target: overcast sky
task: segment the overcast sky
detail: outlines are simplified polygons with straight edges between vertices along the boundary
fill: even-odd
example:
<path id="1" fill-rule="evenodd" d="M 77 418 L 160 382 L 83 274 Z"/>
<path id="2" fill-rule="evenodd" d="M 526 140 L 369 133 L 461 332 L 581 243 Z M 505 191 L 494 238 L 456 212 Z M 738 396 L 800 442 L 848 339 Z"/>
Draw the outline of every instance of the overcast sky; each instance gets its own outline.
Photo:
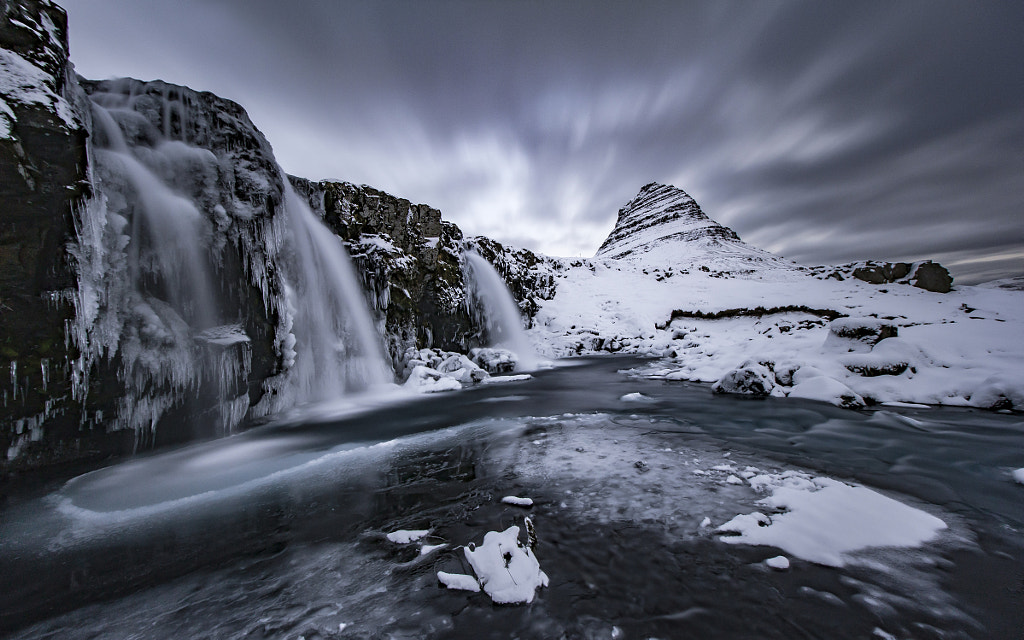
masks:
<path id="1" fill-rule="evenodd" d="M 160 79 L 216 93 L 241 103 L 272 144 L 278 160 L 289 173 L 315 179 L 336 178 L 375 186 L 398 196 L 437 207 L 469 235 L 481 234 L 553 255 L 592 255 L 613 226 L 617 211 L 648 181 L 671 183 L 691 193 L 709 216 L 735 229 L 745 241 L 806 264 L 835 263 L 869 258 L 890 260 L 939 259 L 964 283 L 1024 272 L 1024 2 L 957 1 L 743 2 L 574 2 L 510 0 L 444 1 L 58 0 L 69 12 L 72 62 L 84 77 Z"/>

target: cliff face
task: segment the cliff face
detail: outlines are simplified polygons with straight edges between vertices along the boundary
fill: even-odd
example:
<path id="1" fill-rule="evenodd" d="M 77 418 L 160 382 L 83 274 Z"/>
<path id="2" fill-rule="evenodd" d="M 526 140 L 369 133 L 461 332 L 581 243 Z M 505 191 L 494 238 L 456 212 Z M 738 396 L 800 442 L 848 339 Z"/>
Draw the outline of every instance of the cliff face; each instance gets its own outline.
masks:
<path id="1" fill-rule="evenodd" d="M 49 421 L 71 391 L 66 369 L 70 351 L 65 341 L 65 323 L 73 317 L 72 301 L 61 293 L 74 286 L 75 278 L 69 255 L 63 250 L 66 239 L 74 234 L 74 209 L 90 194 L 86 174 L 87 112 L 82 111 L 83 98 L 71 73 L 67 55 L 67 19 L 63 9 L 51 3 L 11 0 L 0 3 L 0 238 L 0 370 L 4 372 L 0 407 L 0 455 L 5 454 L 15 437 L 40 438 L 42 423 Z M 69 433 L 77 428 L 77 422 L 54 427 Z M 66 452 L 60 446 L 49 455 L 60 459 Z"/>
<path id="2" fill-rule="evenodd" d="M 331 230 L 347 243 L 349 252 L 358 272 L 370 307 L 382 318 L 390 355 L 396 364 L 407 347 L 433 347 L 451 351 L 466 349 L 473 329 L 466 307 L 461 260 L 463 234 L 457 226 L 441 219 L 441 212 L 423 204 L 414 204 L 370 187 L 332 181 L 312 182 L 298 177 L 289 177 L 295 188 L 307 198 L 311 207 Z"/>

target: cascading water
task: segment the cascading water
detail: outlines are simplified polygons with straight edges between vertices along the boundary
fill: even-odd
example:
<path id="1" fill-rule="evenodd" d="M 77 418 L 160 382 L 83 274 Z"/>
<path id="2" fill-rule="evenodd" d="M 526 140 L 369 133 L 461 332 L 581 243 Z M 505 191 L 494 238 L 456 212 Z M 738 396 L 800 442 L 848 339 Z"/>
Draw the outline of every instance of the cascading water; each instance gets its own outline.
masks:
<path id="1" fill-rule="evenodd" d="M 82 354 L 73 366 L 75 397 L 83 402 L 90 388 L 90 371 L 102 361 L 117 362 L 124 393 L 119 396 L 116 418 L 101 420 L 108 429 L 132 428 L 142 440 L 169 410 L 198 400 L 192 415 L 217 407 L 216 431 L 228 433 L 247 416 L 257 417 L 301 403 L 332 398 L 392 380 L 380 341 L 351 265 L 340 241 L 318 220 L 281 171 L 285 206 L 272 208 L 260 194 L 272 192 L 272 180 L 242 147 L 241 157 L 186 144 L 190 98 L 179 88 L 164 87 L 159 95 L 134 81 L 112 81 L 90 95 L 93 131 L 90 169 L 97 194 L 79 211 L 77 243 L 70 248 L 79 268 L 76 315 L 67 332 Z M 250 407 L 249 375 L 253 370 L 253 343 L 247 331 L 266 332 L 270 319 L 280 372 L 265 383 L 262 401 Z M 237 181 L 250 185 L 243 200 L 238 198 Z M 251 311 L 262 301 L 263 312 Z"/>
<path id="2" fill-rule="evenodd" d="M 381 338 L 374 326 L 354 269 L 341 242 L 319 219 L 285 178 L 285 207 L 289 228 L 286 244 L 288 255 L 285 269 L 288 282 L 287 301 L 291 318 L 294 341 L 290 340 L 288 357 L 293 359 L 290 384 L 297 402 L 331 399 L 346 391 L 357 391 L 392 381 L 393 377 L 384 357 Z"/>
<path id="3" fill-rule="evenodd" d="M 517 370 L 534 370 L 539 364 L 539 359 L 524 329 L 521 313 L 504 281 L 491 264 L 479 254 L 471 251 L 464 252 L 465 266 L 464 273 L 467 290 L 466 302 L 470 313 L 484 329 L 485 336 L 491 345 L 508 349 L 518 356 Z"/>
<path id="4" fill-rule="evenodd" d="M 107 169 L 107 175 L 118 174 L 125 179 L 132 192 L 134 203 L 129 245 L 130 277 L 138 290 L 145 281 L 157 281 L 176 311 L 195 329 L 209 329 L 217 324 L 216 306 L 212 290 L 212 270 L 204 253 L 208 223 L 192 201 L 172 191 L 154 171 L 132 155 L 119 125 L 108 110 L 93 103 L 93 122 L 102 132 L 109 146 L 95 150 L 96 160 Z M 148 156 L 158 160 L 173 173 L 177 158 L 165 152 L 165 148 L 174 146 L 174 142 L 162 141 Z"/>

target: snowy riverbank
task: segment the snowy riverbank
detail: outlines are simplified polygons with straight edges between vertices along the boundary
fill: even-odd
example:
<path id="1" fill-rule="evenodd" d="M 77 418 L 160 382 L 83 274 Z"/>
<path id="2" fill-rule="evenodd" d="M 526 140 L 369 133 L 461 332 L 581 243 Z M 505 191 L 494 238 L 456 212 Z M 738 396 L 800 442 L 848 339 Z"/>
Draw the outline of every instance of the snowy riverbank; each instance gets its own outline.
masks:
<path id="1" fill-rule="evenodd" d="M 935 293 L 904 284 L 875 285 L 857 280 L 820 279 L 799 266 L 765 262 L 758 256 L 715 255 L 707 251 L 690 256 L 654 251 L 630 258 L 595 260 L 559 273 L 555 298 L 542 304 L 530 333 L 539 351 L 549 357 L 608 352 L 635 353 L 665 358 L 643 371 L 644 376 L 715 383 L 746 363 L 767 369 L 767 394 L 801 396 L 847 404 L 900 402 L 1021 409 L 1024 402 L 1024 291 L 958 285 L 949 293 Z M 891 326 L 897 335 L 840 339 L 844 328 Z"/>

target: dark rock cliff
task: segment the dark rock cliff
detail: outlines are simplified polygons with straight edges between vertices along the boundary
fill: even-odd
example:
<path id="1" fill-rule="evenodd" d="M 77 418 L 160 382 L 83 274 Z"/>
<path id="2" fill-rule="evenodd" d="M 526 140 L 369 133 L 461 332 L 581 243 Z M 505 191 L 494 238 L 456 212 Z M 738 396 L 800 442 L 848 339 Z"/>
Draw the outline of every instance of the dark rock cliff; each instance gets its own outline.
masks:
<path id="1" fill-rule="evenodd" d="M 74 271 L 63 245 L 75 230 L 74 210 L 90 192 L 87 178 L 86 119 L 81 108 L 82 100 L 68 63 L 67 19 L 64 10 L 52 3 L 11 0 L 0 2 L 0 141 L 0 367 L 3 372 L 0 417 L 0 457 L 7 452 L 14 438 L 40 439 L 42 424 L 53 416 L 70 393 L 68 375 L 69 348 L 65 340 L 65 324 L 73 317 L 73 305 L 61 292 L 75 285 Z M 57 459 L 76 456 L 73 442 L 48 451 L 49 458 Z M 76 423 L 62 425 L 67 432 L 78 428 Z"/>
<path id="2" fill-rule="evenodd" d="M 390 354 L 395 363 L 408 347 L 431 347 L 451 351 L 463 351 L 468 347 L 473 328 L 465 304 L 465 291 L 460 259 L 464 235 L 456 225 L 442 220 L 440 211 L 423 204 L 415 204 L 370 187 L 332 181 L 315 182 L 295 177 L 288 177 L 296 189 L 308 199 L 310 205 L 322 218 L 329 228 L 347 243 L 350 255 L 359 273 L 370 307 L 383 316 Z"/>

